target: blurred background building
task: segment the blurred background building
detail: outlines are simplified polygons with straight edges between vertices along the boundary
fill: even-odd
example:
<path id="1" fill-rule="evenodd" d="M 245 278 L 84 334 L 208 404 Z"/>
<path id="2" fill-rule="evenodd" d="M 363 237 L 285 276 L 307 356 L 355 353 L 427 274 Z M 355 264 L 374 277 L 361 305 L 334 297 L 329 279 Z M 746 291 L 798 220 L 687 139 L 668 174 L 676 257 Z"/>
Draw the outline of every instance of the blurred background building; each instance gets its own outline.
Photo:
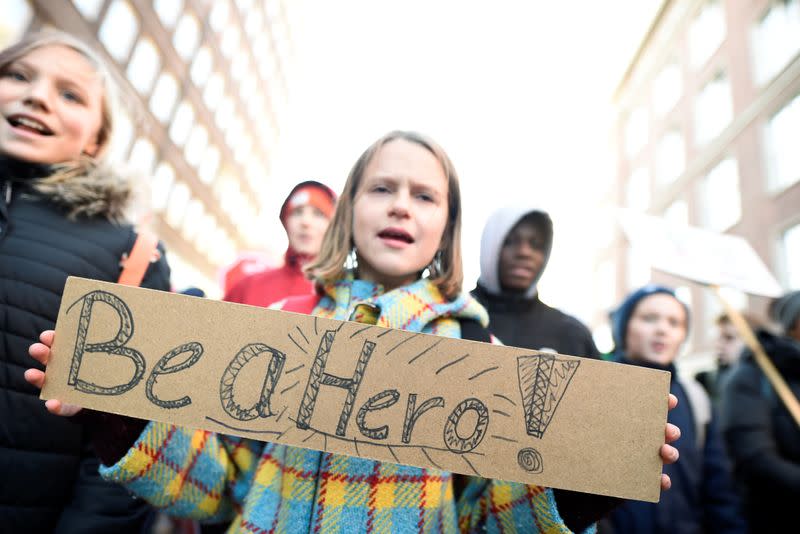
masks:
<path id="1" fill-rule="evenodd" d="M 378 135 L 395 128 L 420 129 L 442 142 L 458 166 L 465 213 L 463 232 L 466 289 L 477 279 L 480 230 L 493 207 L 519 200 L 547 208 L 557 223 L 556 247 L 541 284 L 543 299 L 591 324 L 600 350 L 611 349 L 607 314 L 629 290 L 652 280 L 675 284 L 694 310 L 688 353 L 702 356 L 686 362 L 705 366 L 719 304 L 709 291 L 653 271 L 647 259 L 630 248 L 611 215 L 618 205 L 746 238 L 786 289 L 800 286 L 800 0 L 616 0 L 610 3 L 582 1 L 578 18 L 571 2 L 498 2 L 488 6 L 449 0 L 407 0 L 401 9 L 389 1 L 259 0 L 0 0 L 0 47 L 28 29 L 50 25 L 70 31 L 95 45 L 117 69 L 132 98 L 118 131 L 116 155 L 151 177 L 152 225 L 168 246 L 176 290 L 193 284 L 218 298 L 220 269 L 229 266 L 242 251 L 260 251 L 262 260 L 279 262 L 286 242 L 275 215 L 291 185 L 306 178 L 321 179 L 338 190 L 359 152 Z M 729 293 L 735 306 L 763 313 L 766 300 Z"/>
<path id="2" fill-rule="evenodd" d="M 800 288 L 800 48 L 800 0 L 665 0 L 615 93 L 616 120 L 613 133 L 617 152 L 617 185 L 606 200 L 608 204 L 628 207 L 673 221 L 745 237 L 784 287 Z M 597 257 L 596 283 L 612 289 L 594 317 L 594 324 L 604 330 L 607 310 L 630 290 L 652 280 L 679 286 L 686 283 L 651 270 L 646 258 L 639 257 L 619 232 L 613 244 Z M 696 362 L 684 361 L 684 365 L 702 365 L 713 341 L 713 319 L 722 309 L 711 291 L 685 285 L 679 289 L 694 311 L 689 354 L 700 355 Z M 728 295 L 735 306 L 764 314 L 766 300 L 733 293 Z"/>
<path id="3" fill-rule="evenodd" d="M 149 178 L 150 211 L 140 213 L 144 224 L 150 224 L 167 246 L 175 289 L 196 285 L 218 298 L 220 269 L 231 264 L 241 250 L 270 250 L 262 229 L 271 178 L 271 157 L 278 141 L 282 116 L 286 108 L 287 80 L 292 53 L 290 26 L 282 0 L 1 0 L 0 5 L 0 47 L 8 45 L 29 29 L 56 27 L 83 38 L 101 52 L 116 69 L 128 97 L 115 134 L 114 155 Z"/>

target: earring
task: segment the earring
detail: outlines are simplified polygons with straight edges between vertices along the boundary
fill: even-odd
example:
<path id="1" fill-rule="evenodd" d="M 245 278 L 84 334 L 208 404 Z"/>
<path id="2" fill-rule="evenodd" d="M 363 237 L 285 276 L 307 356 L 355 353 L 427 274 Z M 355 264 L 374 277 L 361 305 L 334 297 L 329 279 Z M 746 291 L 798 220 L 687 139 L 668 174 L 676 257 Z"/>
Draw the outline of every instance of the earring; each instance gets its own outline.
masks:
<path id="1" fill-rule="evenodd" d="M 432 260 L 423 273 L 423 277 L 434 278 L 438 276 L 442 273 L 442 263 L 441 265 L 442 251 L 438 249 Z"/>
<path id="2" fill-rule="evenodd" d="M 347 256 L 345 262 L 345 268 L 348 270 L 355 271 L 358 266 L 357 254 L 355 246 L 353 246 Z"/>

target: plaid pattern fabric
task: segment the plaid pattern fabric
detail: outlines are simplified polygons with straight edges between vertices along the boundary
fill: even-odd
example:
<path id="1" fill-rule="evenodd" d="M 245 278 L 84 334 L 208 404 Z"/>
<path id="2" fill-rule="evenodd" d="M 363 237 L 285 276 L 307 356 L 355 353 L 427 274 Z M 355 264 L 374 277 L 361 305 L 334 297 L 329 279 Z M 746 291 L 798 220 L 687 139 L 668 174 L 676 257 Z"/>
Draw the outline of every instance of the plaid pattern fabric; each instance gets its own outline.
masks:
<path id="1" fill-rule="evenodd" d="M 457 503 L 454 497 L 453 475 L 449 473 L 274 444 L 151 422 L 126 456 L 113 466 L 100 468 L 104 477 L 126 485 L 131 491 L 173 515 L 204 520 L 232 520 L 228 533 L 312 532 L 353 534 L 362 532 L 433 533 L 477 532 L 568 532 L 557 511 L 552 491 L 541 487 L 470 477 Z M 313 313 L 338 319 L 350 317 L 357 308 L 363 322 L 394 326 L 396 320 L 416 331 L 444 331 L 459 334 L 457 316 L 483 321 L 486 313 L 468 295 L 448 304 L 431 284 L 415 284 L 381 295 L 380 288 L 358 282 L 331 287 Z M 381 313 L 377 316 L 356 303 L 378 304 Z M 408 306 L 410 310 L 393 310 L 394 306 Z M 345 299 L 339 291 L 344 287 L 348 293 Z"/>
<path id="2" fill-rule="evenodd" d="M 453 301 L 447 300 L 435 285 L 427 279 L 420 279 L 413 283 L 384 293 L 383 286 L 362 280 L 354 280 L 351 271 L 343 279 L 324 287 L 324 295 L 314 311 L 315 315 L 342 320 L 352 320 L 384 327 L 451 337 L 460 337 L 459 318 L 475 320 L 486 328 L 489 321 L 487 311 L 473 298 L 466 292 Z M 380 311 L 376 318 L 368 312 L 371 307 Z"/>

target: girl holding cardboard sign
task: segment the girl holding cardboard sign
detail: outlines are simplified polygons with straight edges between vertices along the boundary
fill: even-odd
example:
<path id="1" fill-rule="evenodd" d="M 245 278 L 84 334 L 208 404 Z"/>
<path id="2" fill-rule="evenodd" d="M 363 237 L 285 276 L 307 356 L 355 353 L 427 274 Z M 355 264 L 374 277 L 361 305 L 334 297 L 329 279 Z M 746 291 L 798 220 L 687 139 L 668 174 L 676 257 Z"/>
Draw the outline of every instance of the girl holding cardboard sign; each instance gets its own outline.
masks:
<path id="1" fill-rule="evenodd" d="M 343 531 L 444 532 L 489 530 L 562 532 L 590 528 L 610 499 L 494 480 L 460 476 L 458 485 L 450 473 L 237 438 L 150 422 L 114 455 L 110 454 L 102 473 L 156 504 L 176 513 L 211 519 L 234 518 L 229 531 Z M 319 288 L 317 297 L 289 299 L 282 309 L 309 312 L 319 316 L 452 337 L 489 340 L 486 311 L 468 295 L 463 293 L 460 242 L 460 195 L 456 173 L 446 153 L 434 142 L 415 133 L 393 132 L 377 140 L 359 158 L 349 176 L 317 260 L 307 268 Z M 53 333 L 43 333 L 42 343 L 31 346 L 30 355 L 46 363 Z M 660 452 L 667 463 L 677 460 L 677 450 L 666 443 Z M 75 410 L 51 399 L 46 407 L 57 414 Z M 42 372 L 28 371 L 28 379 L 39 387 L 45 378 Z M 680 431 L 671 425 L 666 428 L 667 442 L 676 439 Z"/>
<path id="2" fill-rule="evenodd" d="M 0 281 L 0 414 L 0 463 L 5 481 L 0 487 L 0 529 L 7 531 L 42 532 L 66 531 L 139 532 L 149 512 L 144 502 L 133 500 L 118 486 L 104 482 L 98 475 L 98 459 L 90 453 L 86 428 L 77 421 L 67 421 L 43 411 L 36 390 L 25 383 L 22 370 L 31 363 L 23 353 L 31 338 L 55 324 L 66 277 L 78 276 L 111 282 L 119 280 L 121 259 L 130 252 L 138 236 L 130 224 L 125 224 L 125 208 L 132 202 L 133 183 L 109 164 L 106 157 L 112 137 L 116 86 L 100 57 L 80 41 L 64 33 L 52 31 L 29 35 L 0 53 Z M 150 248 L 142 261 L 142 272 L 149 266 L 142 286 L 169 291 L 169 271 L 164 259 L 148 264 L 155 248 Z"/>

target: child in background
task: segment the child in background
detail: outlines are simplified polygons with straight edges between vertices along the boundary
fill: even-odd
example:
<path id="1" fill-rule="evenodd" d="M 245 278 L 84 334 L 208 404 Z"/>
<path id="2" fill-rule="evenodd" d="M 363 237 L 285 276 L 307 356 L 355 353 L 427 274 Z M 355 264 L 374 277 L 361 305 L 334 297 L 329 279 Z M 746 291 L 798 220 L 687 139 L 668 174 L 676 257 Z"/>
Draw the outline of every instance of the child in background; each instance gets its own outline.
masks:
<path id="1" fill-rule="evenodd" d="M 451 473 L 255 441 L 152 422 L 141 425 L 124 446 L 106 458 L 103 474 L 160 507 L 201 518 L 233 518 L 229 532 L 365 532 L 373 530 L 384 532 L 560 532 L 591 529 L 598 515 L 590 512 L 607 504 L 608 498 L 474 477 L 460 477 L 457 485 Z M 488 340 L 486 311 L 463 290 L 460 239 L 461 211 L 458 179 L 450 159 L 436 143 L 416 133 L 393 132 L 377 140 L 360 156 L 349 176 L 317 260 L 306 268 L 318 286 L 318 295 L 288 299 L 283 309 L 309 311 L 318 316 L 458 338 Z M 41 343 L 31 346 L 30 355 L 46 363 L 53 332 L 45 332 Z M 378 507 L 375 495 L 381 481 L 393 481 L 394 498 Z M 55 413 L 70 413 L 75 409 L 50 399 L 46 406 Z M 666 462 L 676 461 L 677 451 L 665 443 L 660 452 Z M 39 371 L 28 371 L 30 382 L 41 386 L 45 376 Z M 667 426 L 667 442 L 677 438 L 678 428 Z M 168 484 L 175 475 L 197 484 Z M 159 451 L 157 457 L 139 454 L 141 450 Z"/>
<path id="2" fill-rule="evenodd" d="M 295 186 L 284 201 L 280 211 L 280 219 L 286 232 L 289 242 L 284 258 L 284 266 L 250 275 L 237 282 L 223 297 L 224 301 L 265 307 L 290 296 L 310 294 L 313 290 L 312 282 L 303 274 L 303 267 L 316 258 L 319 253 L 323 237 L 334 211 L 337 195 L 329 188 L 318 181 L 304 181 Z"/>
<path id="3" fill-rule="evenodd" d="M 629 501 L 616 508 L 610 516 L 614 534 L 663 533 L 700 533 L 704 532 L 745 533 L 746 527 L 732 480 L 730 467 L 708 396 L 700 384 L 693 379 L 683 380 L 678 377 L 674 362 L 688 334 L 689 308 L 677 299 L 673 290 L 664 286 L 648 285 L 630 294 L 612 315 L 612 330 L 617 360 L 623 363 L 642 366 L 671 372 L 670 392 L 678 398 L 678 407 L 669 413 L 668 420 L 682 429 L 681 435 L 676 444 L 681 450 L 680 462 L 664 467 L 672 482 L 672 488 L 656 503 Z"/>

